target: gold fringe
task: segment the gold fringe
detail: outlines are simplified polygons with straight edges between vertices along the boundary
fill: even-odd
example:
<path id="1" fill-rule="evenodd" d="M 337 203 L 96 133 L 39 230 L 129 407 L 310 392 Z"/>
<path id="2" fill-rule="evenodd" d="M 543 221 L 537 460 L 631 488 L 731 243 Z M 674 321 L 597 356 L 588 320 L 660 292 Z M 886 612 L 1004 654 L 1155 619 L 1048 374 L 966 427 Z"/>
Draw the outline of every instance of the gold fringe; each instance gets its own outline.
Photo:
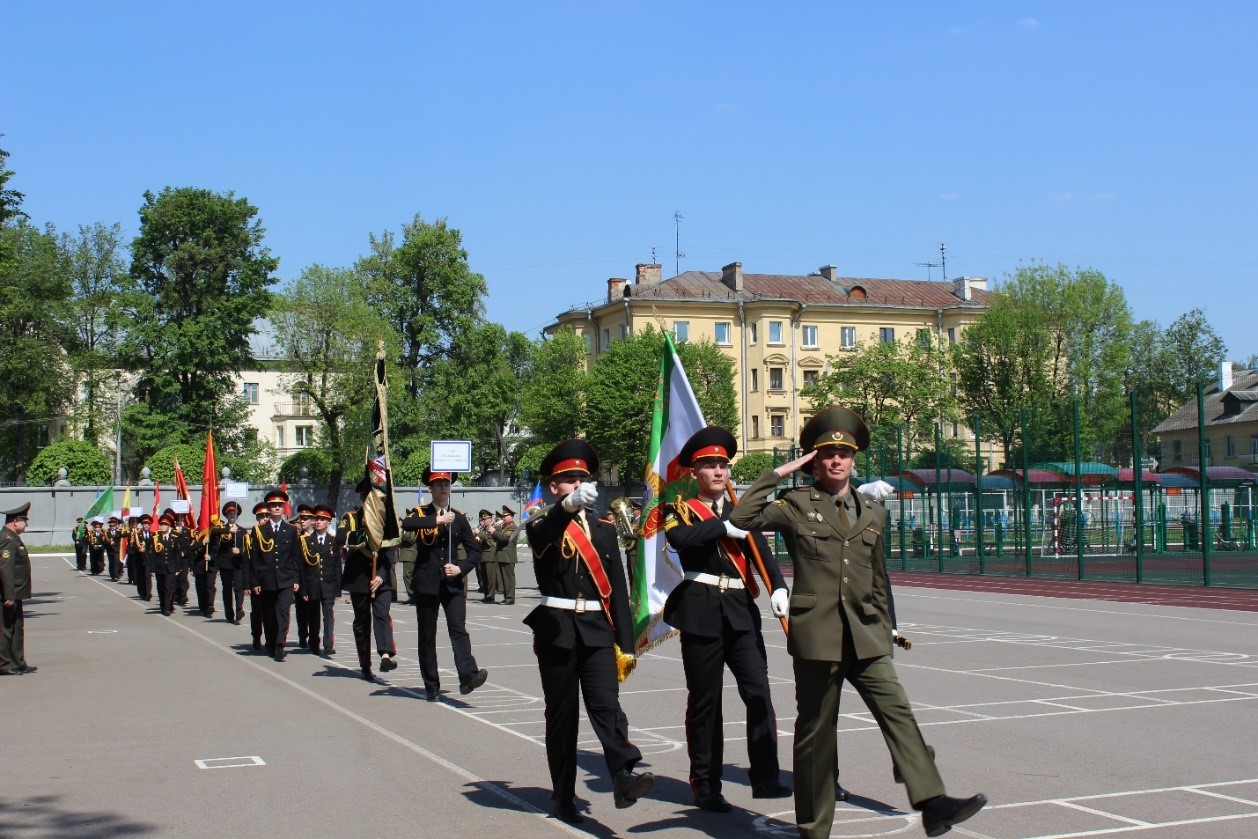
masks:
<path id="1" fill-rule="evenodd" d="M 633 671 L 636 668 L 637 660 L 634 655 L 623 653 L 618 645 L 614 645 L 614 650 L 616 661 L 618 682 L 623 683 Z"/>

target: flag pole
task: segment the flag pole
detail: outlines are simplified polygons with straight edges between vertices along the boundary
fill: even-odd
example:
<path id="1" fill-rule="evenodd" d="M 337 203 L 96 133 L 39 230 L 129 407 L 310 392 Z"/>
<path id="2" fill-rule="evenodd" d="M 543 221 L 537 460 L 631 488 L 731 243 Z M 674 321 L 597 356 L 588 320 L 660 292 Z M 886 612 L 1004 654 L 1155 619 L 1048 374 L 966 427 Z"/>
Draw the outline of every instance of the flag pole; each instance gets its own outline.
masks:
<path id="1" fill-rule="evenodd" d="M 753 533 L 751 533 L 746 540 L 756 571 L 761 578 L 766 589 L 772 594 L 773 583 L 768 573 L 764 558 L 761 555 Z M 731 483 L 727 481 L 725 486 L 728 498 L 732 506 L 737 506 L 738 500 Z M 789 623 L 787 618 L 778 616 L 778 619 L 785 634 L 789 636 Z"/>

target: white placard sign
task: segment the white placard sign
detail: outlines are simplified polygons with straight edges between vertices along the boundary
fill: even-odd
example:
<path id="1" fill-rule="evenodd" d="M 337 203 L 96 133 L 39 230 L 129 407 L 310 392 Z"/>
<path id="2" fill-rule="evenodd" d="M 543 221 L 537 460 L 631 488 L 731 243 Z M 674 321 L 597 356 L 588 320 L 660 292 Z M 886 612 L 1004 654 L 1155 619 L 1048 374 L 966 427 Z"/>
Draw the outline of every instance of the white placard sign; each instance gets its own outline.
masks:
<path id="1" fill-rule="evenodd" d="M 186 499 L 175 499 L 171 501 L 171 510 L 177 514 L 185 514 L 190 512 L 190 502 Z"/>
<path id="2" fill-rule="evenodd" d="M 457 472 L 472 472 L 471 455 L 471 441 L 441 441 L 435 440 L 431 442 L 430 467 L 432 471 Z"/>
<path id="3" fill-rule="evenodd" d="M 248 482 L 227 481 L 223 484 L 224 488 L 222 497 L 230 499 L 244 499 L 248 497 Z"/>

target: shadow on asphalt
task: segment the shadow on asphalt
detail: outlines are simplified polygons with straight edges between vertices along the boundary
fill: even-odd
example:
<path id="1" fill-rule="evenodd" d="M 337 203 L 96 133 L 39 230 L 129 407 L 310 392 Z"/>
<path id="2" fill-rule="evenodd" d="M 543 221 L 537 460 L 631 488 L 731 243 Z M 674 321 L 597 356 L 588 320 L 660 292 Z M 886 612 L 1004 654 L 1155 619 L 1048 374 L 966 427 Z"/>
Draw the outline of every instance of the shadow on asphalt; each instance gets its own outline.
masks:
<path id="1" fill-rule="evenodd" d="M 56 839 L 99 839 L 156 834 L 162 826 L 130 820 L 117 814 L 101 811 L 88 811 L 76 812 L 63 809 L 59 806 L 61 796 L 46 795 L 20 799 L 0 798 L 0 836 L 19 838 L 25 836 L 52 837 Z"/>

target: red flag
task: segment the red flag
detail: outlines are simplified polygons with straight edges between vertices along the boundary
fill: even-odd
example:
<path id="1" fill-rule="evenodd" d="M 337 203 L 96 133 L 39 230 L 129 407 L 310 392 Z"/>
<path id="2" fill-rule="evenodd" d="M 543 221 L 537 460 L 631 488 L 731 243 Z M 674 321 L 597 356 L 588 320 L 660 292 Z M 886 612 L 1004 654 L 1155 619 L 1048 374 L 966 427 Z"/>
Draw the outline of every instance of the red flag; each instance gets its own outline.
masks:
<path id="1" fill-rule="evenodd" d="M 189 512 L 183 515 L 183 521 L 185 526 L 190 530 L 196 530 L 196 525 L 194 519 L 191 513 L 190 500 L 187 483 L 181 467 L 176 456 L 174 458 L 174 475 L 176 494 L 177 499 L 184 500 L 189 502 Z"/>
<path id="2" fill-rule="evenodd" d="M 208 534 L 209 529 L 218 523 L 219 509 L 219 494 L 217 482 L 217 473 L 212 436 L 212 430 L 207 435 L 205 458 L 202 483 L 202 490 L 199 526 L 199 534 L 202 539 Z"/>
<path id="3" fill-rule="evenodd" d="M 291 517 L 291 504 L 286 501 L 284 505 L 283 514 L 286 520 Z M 281 489 L 287 497 L 288 491 L 286 478 L 282 478 Z"/>
<path id="4" fill-rule="evenodd" d="M 160 483 L 155 483 L 154 488 L 154 498 L 152 512 L 152 520 L 150 526 L 151 533 L 159 533 L 160 497 Z"/>

